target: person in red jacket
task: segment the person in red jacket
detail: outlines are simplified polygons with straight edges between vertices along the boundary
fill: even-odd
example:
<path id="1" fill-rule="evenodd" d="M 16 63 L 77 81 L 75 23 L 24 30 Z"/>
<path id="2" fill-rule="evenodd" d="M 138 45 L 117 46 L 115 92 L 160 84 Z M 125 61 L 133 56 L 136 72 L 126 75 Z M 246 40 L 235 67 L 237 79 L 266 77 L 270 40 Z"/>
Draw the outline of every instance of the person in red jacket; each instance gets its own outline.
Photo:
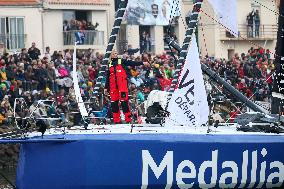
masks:
<path id="1" fill-rule="evenodd" d="M 127 123 L 131 123 L 132 119 L 131 113 L 129 108 L 128 97 L 128 83 L 126 69 L 127 66 L 137 66 L 149 64 L 146 62 L 137 62 L 118 58 L 118 53 L 114 50 L 111 55 L 111 59 L 109 61 L 108 65 L 109 69 L 107 75 L 105 90 L 108 90 L 110 95 L 111 101 L 111 105 L 114 123 L 121 123 L 120 114 L 119 102 L 125 117 L 125 122 Z"/>

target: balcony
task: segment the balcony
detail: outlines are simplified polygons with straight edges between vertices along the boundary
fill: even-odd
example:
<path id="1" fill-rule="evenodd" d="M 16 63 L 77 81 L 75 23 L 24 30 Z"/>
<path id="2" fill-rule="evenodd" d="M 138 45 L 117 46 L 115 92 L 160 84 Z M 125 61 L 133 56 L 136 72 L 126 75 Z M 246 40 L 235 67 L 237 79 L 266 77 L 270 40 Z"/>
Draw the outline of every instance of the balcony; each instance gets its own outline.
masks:
<path id="1" fill-rule="evenodd" d="M 257 32 L 256 28 L 251 26 L 250 28 L 248 25 L 238 25 L 238 31 L 239 29 L 238 37 L 235 37 L 232 35 L 222 27 L 220 25 L 220 40 L 224 41 L 233 40 L 276 40 L 277 36 L 277 29 L 278 31 L 277 25 L 260 25 L 259 30 L 259 32 Z"/>
<path id="2" fill-rule="evenodd" d="M 84 34 L 85 36 L 82 44 L 80 45 L 92 45 L 101 46 L 105 45 L 104 38 L 104 31 L 86 30 L 85 29 Z M 70 45 L 74 45 L 74 44 L 76 40 L 75 33 L 80 31 L 72 30 L 74 31 L 67 31 L 63 32 L 63 36 L 64 44 L 65 46 Z"/>
<path id="3" fill-rule="evenodd" d="M 15 50 L 20 49 L 25 47 L 26 36 L 28 35 L 24 34 L 0 34 L 0 42 L 3 43 L 4 43 L 5 47 L 10 50 Z"/>

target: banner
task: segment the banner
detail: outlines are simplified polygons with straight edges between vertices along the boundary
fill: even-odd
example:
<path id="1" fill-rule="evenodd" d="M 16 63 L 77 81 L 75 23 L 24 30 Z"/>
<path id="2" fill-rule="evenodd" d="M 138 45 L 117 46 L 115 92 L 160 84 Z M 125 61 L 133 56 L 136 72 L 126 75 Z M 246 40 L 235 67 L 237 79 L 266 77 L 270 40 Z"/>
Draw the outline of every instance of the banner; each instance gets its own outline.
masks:
<path id="1" fill-rule="evenodd" d="M 209 2 L 212 6 L 215 12 L 219 18 L 220 23 L 222 24 L 230 30 L 229 32 L 236 37 L 238 37 L 238 33 L 237 14 L 237 1 L 235 0 L 226 1 L 224 0 L 208 0 Z"/>
<path id="2" fill-rule="evenodd" d="M 73 140 L 72 142 L 61 139 L 57 142 L 52 142 L 52 137 L 46 136 L 37 142 L 31 141 L 22 145 L 17 169 L 17 188 L 24 189 L 113 189 L 155 189 L 216 188 L 284 188 L 284 136 L 280 134 L 271 135 L 267 134 L 219 134 L 213 133 L 209 135 L 203 134 L 189 134 L 183 133 L 179 134 L 165 133 L 144 133 L 130 134 L 123 133 L 66 135 L 66 139 Z M 89 131 L 95 133 L 99 131 Z"/>
<path id="3" fill-rule="evenodd" d="M 191 44 L 186 60 L 185 64 L 182 70 L 178 87 L 175 91 L 169 103 L 168 110 L 170 112 L 170 116 L 164 121 L 166 126 L 176 125 L 199 126 L 207 123 L 209 114 L 209 110 L 203 77 L 200 62 L 199 56 L 198 49 L 195 36 L 193 36 Z"/>
<path id="4" fill-rule="evenodd" d="M 128 5 L 126 11 L 126 15 L 127 23 L 131 25 L 169 25 L 171 19 L 175 17 L 180 15 L 179 13 L 181 9 L 180 4 L 180 0 L 142 0 L 144 1 L 138 0 L 129 0 Z"/>

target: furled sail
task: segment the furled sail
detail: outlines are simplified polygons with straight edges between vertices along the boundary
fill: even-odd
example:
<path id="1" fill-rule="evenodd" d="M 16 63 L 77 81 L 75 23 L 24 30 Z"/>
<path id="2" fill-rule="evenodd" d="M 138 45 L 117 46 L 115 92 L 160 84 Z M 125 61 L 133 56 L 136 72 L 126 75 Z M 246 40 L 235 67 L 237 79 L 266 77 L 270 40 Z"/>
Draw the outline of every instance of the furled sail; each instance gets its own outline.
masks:
<path id="1" fill-rule="evenodd" d="M 88 116 L 88 113 L 82 98 L 80 91 L 79 83 L 78 78 L 76 67 L 77 60 L 76 57 L 76 44 L 75 42 L 73 57 L 73 71 L 72 75 L 73 79 L 74 88 L 76 100 L 77 101 L 79 110 L 81 114 L 81 116 L 85 117 Z"/>

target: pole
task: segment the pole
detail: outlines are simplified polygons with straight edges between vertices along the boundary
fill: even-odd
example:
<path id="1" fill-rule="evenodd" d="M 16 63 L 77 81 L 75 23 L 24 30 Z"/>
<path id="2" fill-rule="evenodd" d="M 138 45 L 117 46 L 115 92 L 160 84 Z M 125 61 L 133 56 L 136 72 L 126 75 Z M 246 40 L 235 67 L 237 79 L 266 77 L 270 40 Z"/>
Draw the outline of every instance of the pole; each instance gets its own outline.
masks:
<path id="1" fill-rule="evenodd" d="M 167 103 L 166 110 L 167 110 L 169 102 L 171 98 L 177 84 L 178 84 L 178 80 L 179 74 L 183 66 L 187 55 L 189 44 L 191 40 L 193 32 L 194 32 L 197 25 L 198 18 L 202 3 L 203 3 L 203 0 L 196 0 L 194 4 L 192 13 L 190 16 L 190 22 L 188 23 L 188 27 L 186 31 L 185 39 L 184 39 L 182 47 L 180 51 L 180 55 L 173 77 L 172 83 L 169 90 L 169 94 L 167 99 Z M 175 43 L 174 40 L 168 42 L 168 44 L 171 45 L 171 43 Z"/>
<path id="2" fill-rule="evenodd" d="M 224 87 L 226 89 L 232 94 L 239 100 L 244 103 L 251 109 L 254 111 L 259 112 L 265 113 L 263 109 L 258 106 L 241 93 L 228 83 L 215 72 L 210 69 L 210 68 L 203 64 L 201 64 L 201 68 L 203 72 L 211 78 L 218 83 L 222 84 Z M 170 39 L 166 38 L 166 42 L 168 43 L 175 49 L 179 52 L 183 51 L 182 50 L 177 43 L 173 41 L 171 43 Z"/>
<path id="3" fill-rule="evenodd" d="M 272 97 L 271 108 L 271 113 L 276 114 L 277 114 L 283 111 L 282 109 L 281 111 L 281 101 L 283 101 L 284 97 L 284 74 L 283 76 L 284 70 L 284 16 L 283 18 L 284 10 L 284 0 L 280 0 L 280 2 L 278 1 L 279 8 L 278 29 L 277 37 L 276 50 L 275 55 L 276 53 L 275 62 L 275 66 L 276 70 L 275 71 L 275 75 L 273 83 Z"/>
<path id="4" fill-rule="evenodd" d="M 112 51 L 118 34 L 121 24 L 126 8 L 128 1 L 129 0 L 121 0 L 120 4 L 115 16 L 115 21 L 110 35 L 109 40 L 106 51 L 103 61 L 101 65 L 101 69 L 99 71 L 98 77 L 94 88 L 94 92 L 93 92 L 95 95 L 98 94 L 98 91 L 101 86 L 102 82 L 102 80 L 105 76 L 106 70 L 107 65 L 108 67 L 108 62 Z"/>

